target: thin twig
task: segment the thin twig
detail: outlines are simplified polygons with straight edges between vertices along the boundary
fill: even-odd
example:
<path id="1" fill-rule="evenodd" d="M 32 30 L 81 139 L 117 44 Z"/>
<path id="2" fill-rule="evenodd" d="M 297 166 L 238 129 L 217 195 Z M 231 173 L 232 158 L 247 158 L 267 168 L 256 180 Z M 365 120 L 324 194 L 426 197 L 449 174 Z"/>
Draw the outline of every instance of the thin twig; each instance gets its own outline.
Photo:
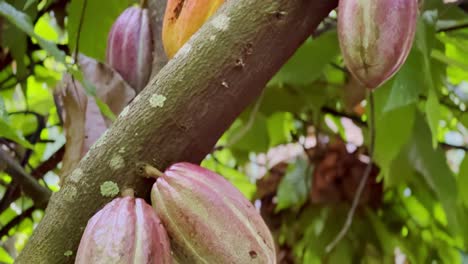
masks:
<path id="1" fill-rule="evenodd" d="M 0 149 L 0 162 L 6 164 L 5 172 L 10 175 L 13 179 L 13 183 L 19 183 L 22 187 L 27 196 L 29 196 L 33 200 L 36 207 L 41 208 L 45 208 L 48 202 L 51 195 L 51 191 L 38 183 L 36 179 L 26 172 L 20 164 L 7 153 Z"/>
<path id="2" fill-rule="evenodd" d="M 87 0 L 84 0 L 83 2 L 83 6 L 81 11 L 79 23 L 77 33 L 76 43 L 75 47 L 74 58 L 74 62 L 77 63 L 78 59 L 79 48 L 79 44 L 81 32 L 82 27 L 84 20 L 84 15 L 86 11 L 87 4 Z"/>
<path id="3" fill-rule="evenodd" d="M 4 235 L 8 235 L 8 232 L 13 228 L 19 224 L 25 219 L 31 217 L 33 212 L 37 209 L 35 206 L 32 206 L 25 211 L 13 218 L 13 219 L 0 229 L 0 237 L 1 239 Z"/>
<path id="4" fill-rule="evenodd" d="M 459 25 L 451 26 L 443 28 L 438 29 L 437 32 L 437 33 L 444 32 L 449 32 L 458 30 L 468 28 L 468 24 L 461 24 Z"/>
<path id="5" fill-rule="evenodd" d="M 362 194 L 372 169 L 373 165 L 373 155 L 375 144 L 375 139 L 376 135 L 375 130 L 375 117 L 374 100 L 372 90 L 369 93 L 369 105 L 370 103 L 369 112 L 369 126 L 370 132 L 369 155 L 369 163 L 368 163 L 363 176 L 359 184 L 357 191 L 353 200 L 351 208 L 348 213 L 345 223 L 341 230 L 335 238 L 331 243 L 327 245 L 326 249 L 326 253 L 331 252 L 336 246 L 344 237 L 350 228 L 354 217 L 355 212 L 357 208 Z"/>

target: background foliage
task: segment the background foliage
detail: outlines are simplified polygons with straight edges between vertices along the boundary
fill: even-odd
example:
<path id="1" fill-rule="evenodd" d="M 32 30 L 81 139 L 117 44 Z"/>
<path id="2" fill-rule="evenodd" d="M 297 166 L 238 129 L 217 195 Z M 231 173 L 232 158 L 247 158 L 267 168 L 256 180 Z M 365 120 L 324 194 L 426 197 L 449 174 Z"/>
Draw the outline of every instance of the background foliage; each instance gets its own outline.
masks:
<path id="1" fill-rule="evenodd" d="M 463 3 L 445 3 L 440 0 L 426 0 L 421 7 L 416 39 L 409 57 L 402 69 L 387 83 L 376 91 L 376 136 L 375 165 L 350 231 L 330 254 L 324 250 L 341 228 L 368 158 L 366 149 L 368 139 L 365 91 L 348 73 L 341 58 L 336 32 L 336 13 L 332 13 L 272 79 L 259 99 L 241 115 L 219 141 L 212 153 L 201 164 L 225 176 L 260 208 L 278 243 L 280 263 L 389 263 L 402 258 L 411 263 L 468 263 L 468 193 L 465 189 L 468 184 L 468 59 L 468 16 Z M 66 140 L 61 119 L 54 100 L 55 87 L 67 72 L 83 82 L 88 96 L 95 96 L 97 87 L 88 84 L 74 63 L 74 49 L 99 61 L 104 61 L 107 34 L 115 18 L 134 1 L 36 0 L 0 0 L 0 150 L 14 157 L 20 165 L 43 185 L 55 192 L 59 189 L 59 174 Z M 2 171 L 0 175 L 0 263 L 12 263 L 43 215 L 12 176 Z M 105 112 L 107 107 L 100 105 L 101 110 Z"/>

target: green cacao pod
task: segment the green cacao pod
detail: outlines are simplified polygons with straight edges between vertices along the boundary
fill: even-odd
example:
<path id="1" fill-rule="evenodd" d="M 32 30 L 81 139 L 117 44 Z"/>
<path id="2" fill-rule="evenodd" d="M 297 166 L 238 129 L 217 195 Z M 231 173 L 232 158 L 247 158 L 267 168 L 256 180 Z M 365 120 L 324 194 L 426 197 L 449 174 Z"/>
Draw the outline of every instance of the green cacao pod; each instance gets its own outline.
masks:
<path id="1" fill-rule="evenodd" d="M 171 253 L 169 240 L 165 229 L 151 206 L 146 203 L 143 199 L 130 197 L 124 197 L 122 198 L 116 198 L 99 211 L 89 220 L 80 242 L 75 262 L 77 264 L 95 264 L 99 263 L 106 264 L 110 263 L 117 264 L 164 264 L 171 263 Z"/>
<path id="2" fill-rule="evenodd" d="M 249 201 L 231 184 L 221 176 L 207 169 L 188 163 L 178 163 L 169 167 L 157 180 L 153 187 L 151 195 L 152 199 L 152 204 L 168 232 L 175 258 L 180 263 L 235 263 L 244 264 L 253 263 L 276 264 L 275 246 L 271 233 L 260 215 Z"/>
<path id="3" fill-rule="evenodd" d="M 162 37 L 164 48 L 168 57 L 172 58 L 175 54 L 204 23 L 210 18 L 213 13 L 215 13 L 224 0 L 168 0 L 163 22 Z"/>
<path id="4" fill-rule="evenodd" d="M 356 79 L 370 89 L 375 89 L 393 76 L 399 69 L 405 61 L 410 51 L 414 39 L 417 21 L 418 5 L 418 0 L 340 0 L 338 8 L 338 33 L 340 45 L 346 66 Z"/>
<path id="5" fill-rule="evenodd" d="M 148 83 L 152 68 L 152 53 L 153 47 L 150 22 L 149 18 L 148 9 L 134 6 L 128 8 L 117 18 L 112 27 L 108 36 L 106 55 L 106 60 L 109 65 L 117 71 L 128 84 L 138 92 L 142 90 Z"/>

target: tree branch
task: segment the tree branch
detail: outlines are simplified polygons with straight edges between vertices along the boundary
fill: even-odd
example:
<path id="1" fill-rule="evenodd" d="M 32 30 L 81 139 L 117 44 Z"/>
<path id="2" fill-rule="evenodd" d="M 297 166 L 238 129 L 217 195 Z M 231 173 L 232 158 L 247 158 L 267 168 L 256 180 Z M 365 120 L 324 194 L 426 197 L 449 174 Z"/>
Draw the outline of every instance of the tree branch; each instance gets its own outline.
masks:
<path id="1" fill-rule="evenodd" d="M 46 173 L 53 169 L 57 167 L 58 163 L 62 161 L 65 149 L 65 147 L 63 146 L 58 150 L 45 161 L 31 172 L 32 176 L 37 179 L 41 179 Z M 4 212 L 9 206 L 13 202 L 18 199 L 21 195 L 21 191 L 17 187 L 17 185 L 9 184 L 7 189 L 4 194 L 4 195 L 0 201 L 0 214 Z"/>
<path id="2" fill-rule="evenodd" d="M 32 206 L 25 211 L 13 218 L 13 219 L 0 229 L 0 237 L 1 239 L 4 235 L 8 235 L 8 232 L 13 228 L 19 224 L 25 219 L 31 217 L 32 213 L 38 209 L 34 206 Z"/>
<path id="3" fill-rule="evenodd" d="M 181 49 L 171 61 L 150 81 L 148 85 L 122 113 L 113 125 L 95 144 L 73 172 L 65 177 L 61 191 L 53 194 L 44 217 L 15 263 L 73 263 L 75 255 L 67 257 L 65 252 L 76 252 L 82 233 L 89 218 L 111 199 L 100 195 L 100 185 L 106 181 L 113 181 L 122 189 L 130 187 L 136 191 L 136 196 L 147 198 L 153 181 L 139 176 L 142 163 L 148 163 L 160 169 L 178 161 L 198 163 L 210 152 L 219 138 L 246 106 L 259 96 L 268 81 L 291 56 L 336 5 L 338 1 L 308 0 L 240 0 L 226 2 L 221 8 Z"/>
<path id="4" fill-rule="evenodd" d="M 30 197 L 34 202 L 35 206 L 38 208 L 45 208 L 49 200 L 51 193 L 48 189 L 39 184 L 31 175 L 27 174 L 21 166 L 9 155 L 4 151 L 0 149 L 0 162 L 5 163 L 6 167 L 5 172 L 13 177 L 13 182 L 18 182 L 22 187 L 26 195 Z"/>

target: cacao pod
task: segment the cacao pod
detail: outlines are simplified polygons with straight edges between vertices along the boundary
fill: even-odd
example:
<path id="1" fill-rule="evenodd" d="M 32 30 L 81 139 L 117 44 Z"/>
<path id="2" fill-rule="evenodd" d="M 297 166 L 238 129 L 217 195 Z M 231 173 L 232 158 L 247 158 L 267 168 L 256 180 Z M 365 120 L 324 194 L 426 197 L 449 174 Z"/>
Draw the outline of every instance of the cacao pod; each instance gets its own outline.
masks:
<path id="1" fill-rule="evenodd" d="M 106 62 L 120 74 L 124 80 L 138 92 L 142 90 L 148 82 L 151 73 L 152 65 L 152 53 L 153 47 L 150 22 L 149 18 L 148 9 L 134 6 L 128 8 L 117 18 L 112 27 L 108 36 L 106 55 Z"/>
<path id="2" fill-rule="evenodd" d="M 168 0 L 163 22 L 162 37 L 164 48 L 168 57 L 172 58 L 176 53 L 189 39 L 217 10 L 224 0 Z"/>
<path id="3" fill-rule="evenodd" d="M 221 176 L 204 168 L 188 163 L 178 163 L 169 167 L 157 180 L 153 187 L 151 195 L 152 204 L 168 232 L 175 258 L 180 263 L 237 263 L 241 264 L 254 263 L 276 263 L 275 246 L 271 233 L 260 215 L 249 201 L 231 184 Z"/>
<path id="4" fill-rule="evenodd" d="M 81 240 L 76 257 L 75 263 L 80 264 L 108 263 L 137 264 L 162 264 L 171 263 L 171 254 L 169 240 L 165 229 L 152 208 L 143 199 L 130 197 L 125 197 L 121 198 L 116 198 L 99 211 L 89 220 Z"/>
<path id="5" fill-rule="evenodd" d="M 405 61 L 410 51 L 414 39 L 417 21 L 418 5 L 418 0 L 340 0 L 338 8 L 338 33 L 340 45 L 345 63 L 350 72 L 363 84 L 370 89 L 375 89 L 393 76 L 399 69 Z"/>

